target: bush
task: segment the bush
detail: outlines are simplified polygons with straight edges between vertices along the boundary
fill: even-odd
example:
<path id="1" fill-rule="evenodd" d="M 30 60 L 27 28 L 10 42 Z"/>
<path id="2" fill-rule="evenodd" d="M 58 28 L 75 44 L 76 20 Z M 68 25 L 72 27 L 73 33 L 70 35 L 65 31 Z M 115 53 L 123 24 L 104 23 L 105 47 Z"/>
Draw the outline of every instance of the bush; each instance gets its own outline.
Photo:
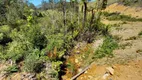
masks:
<path id="1" fill-rule="evenodd" d="M 52 75 L 57 79 L 58 79 L 60 70 L 61 70 L 60 67 L 63 63 L 62 61 L 55 61 L 57 62 L 52 62 L 52 66 L 53 72 L 50 74 Z"/>
<path id="2" fill-rule="evenodd" d="M 10 26 L 6 25 L 2 25 L 4 26 L 0 26 L 0 32 L 6 34 L 10 33 L 11 29 Z"/>
<path id="3" fill-rule="evenodd" d="M 0 33 L 0 41 L 3 39 L 4 35 L 3 33 Z"/>
<path id="4" fill-rule="evenodd" d="M 24 58 L 24 54 L 25 56 L 27 51 L 25 50 L 28 50 L 27 46 L 30 47 L 29 45 L 21 42 L 12 41 L 14 42 L 9 43 L 7 48 L 7 52 L 5 56 L 6 59 L 11 59 L 15 62 L 20 60 Z"/>
<path id="5" fill-rule="evenodd" d="M 12 41 L 9 35 L 10 35 L 11 30 L 10 26 L 6 25 L 2 25 L 4 26 L 0 26 L 0 43 L 1 45 L 5 45 L 10 42 Z"/>
<path id="6" fill-rule="evenodd" d="M 24 70 L 27 72 L 40 72 L 41 71 L 43 67 L 43 62 L 47 59 L 42 57 L 44 56 L 42 56 L 40 50 L 36 49 L 35 49 L 30 52 L 32 53 L 29 53 L 26 57 L 24 61 Z M 47 57 L 47 56 L 46 55 L 46 57 Z"/>

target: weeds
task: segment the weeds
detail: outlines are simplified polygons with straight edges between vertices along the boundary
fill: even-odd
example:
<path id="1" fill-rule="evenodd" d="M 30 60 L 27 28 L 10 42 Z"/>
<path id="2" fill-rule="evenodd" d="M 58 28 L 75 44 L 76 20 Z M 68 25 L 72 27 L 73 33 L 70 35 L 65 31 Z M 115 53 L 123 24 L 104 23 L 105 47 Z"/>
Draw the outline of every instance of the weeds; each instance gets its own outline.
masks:
<path id="1" fill-rule="evenodd" d="M 113 38 L 117 41 L 119 41 L 123 38 L 121 36 L 117 35 L 113 36 Z"/>
<path id="2" fill-rule="evenodd" d="M 142 18 L 135 18 L 127 15 L 123 15 L 119 13 L 114 12 L 112 13 L 107 12 L 103 12 L 103 15 L 109 20 L 116 20 L 129 21 L 142 21 Z M 125 21 L 124 23 L 126 23 Z"/>
<path id="3" fill-rule="evenodd" d="M 101 58 L 107 56 L 112 57 L 113 56 L 112 51 L 118 47 L 118 45 L 114 38 L 111 36 L 107 36 L 105 40 L 104 41 L 103 45 L 95 52 L 94 57 L 95 58 Z"/>
<path id="4" fill-rule="evenodd" d="M 137 53 L 141 53 L 142 55 L 142 50 L 140 49 L 136 50 Z"/>
<path id="5" fill-rule="evenodd" d="M 7 73 L 8 74 L 15 73 L 13 72 L 18 72 L 18 70 L 19 70 L 17 65 L 13 65 L 11 66 L 10 66 L 5 70 Z"/>
<path id="6" fill-rule="evenodd" d="M 133 37 L 129 37 L 128 39 L 125 40 L 136 40 L 138 38 L 135 36 L 131 36 Z"/>
<path id="7" fill-rule="evenodd" d="M 132 46 L 133 45 L 129 42 L 125 44 L 121 44 L 119 47 L 123 49 L 124 49 L 128 46 Z"/>
<path id="8" fill-rule="evenodd" d="M 141 33 L 140 31 L 138 35 L 141 36 L 142 36 L 142 30 Z"/>

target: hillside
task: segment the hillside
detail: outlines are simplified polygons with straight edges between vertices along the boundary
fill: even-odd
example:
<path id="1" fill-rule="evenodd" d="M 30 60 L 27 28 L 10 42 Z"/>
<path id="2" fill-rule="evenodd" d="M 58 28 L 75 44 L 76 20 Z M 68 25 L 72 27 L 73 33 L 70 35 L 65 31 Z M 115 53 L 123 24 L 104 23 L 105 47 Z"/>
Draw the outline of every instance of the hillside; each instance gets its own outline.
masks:
<path id="1" fill-rule="evenodd" d="M 120 0 L 116 1 L 110 0 L 96 0 L 96 2 L 90 2 L 82 0 L 80 2 L 76 1 L 67 2 L 62 0 L 57 3 L 53 1 L 48 2 L 43 0 L 40 6 L 36 6 L 28 1 L 16 0 L 1 0 L 0 3 L 0 66 L 0 80 L 142 80 L 142 8 L 140 4 L 142 1 L 138 0 L 133 1 L 125 0 Z"/>
<path id="2" fill-rule="evenodd" d="M 120 38 L 118 43 L 120 46 L 119 48 L 113 51 L 114 57 L 112 58 L 106 58 L 100 59 L 94 62 L 94 64 L 86 71 L 80 76 L 76 79 L 79 80 L 141 80 L 142 78 L 141 76 L 142 72 L 141 67 L 142 69 L 142 37 L 138 35 L 140 34 L 142 30 L 142 22 L 140 21 L 136 22 L 128 21 L 125 22 L 120 19 L 120 20 L 111 21 L 106 19 L 101 21 L 106 24 L 111 24 L 115 26 L 111 27 L 111 33 L 112 35 Z M 141 10 L 142 8 L 132 7 L 125 7 L 124 5 L 120 5 L 116 3 L 107 7 L 104 11 L 111 12 L 109 13 L 116 12 L 125 15 L 130 15 L 136 18 L 141 17 L 142 10 Z M 116 25 L 117 24 L 119 25 Z"/>

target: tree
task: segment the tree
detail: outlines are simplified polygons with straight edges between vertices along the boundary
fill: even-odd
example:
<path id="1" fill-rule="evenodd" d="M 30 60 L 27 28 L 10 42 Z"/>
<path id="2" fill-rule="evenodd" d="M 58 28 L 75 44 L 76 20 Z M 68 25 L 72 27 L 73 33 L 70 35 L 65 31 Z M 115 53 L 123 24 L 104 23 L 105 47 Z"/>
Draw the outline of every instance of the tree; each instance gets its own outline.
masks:
<path id="1" fill-rule="evenodd" d="M 102 3 L 102 9 L 105 9 L 107 5 L 107 0 L 103 0 Z"/>
<path id="2" fill-rule="evenodd" d="M 51 7 L 50 3 L 49 3 L 44 0 L 42 0 L 41 7 L 42 11 L 43 10 L 51 9 Z"/>
<path id="3" fill-rule="evenodd" d="M 83 27 L 87 26 L 86 25 L 87 15 L 87 0 L 82 0 L 84 6 L 84 10 L 83 23 Z"/>
<path id="4" fill-rule="evenodd" d="M 29 8 L 36 10 L 36 8 L 34 4 L 32 3 L 30 3 L 29 6 Z"/>

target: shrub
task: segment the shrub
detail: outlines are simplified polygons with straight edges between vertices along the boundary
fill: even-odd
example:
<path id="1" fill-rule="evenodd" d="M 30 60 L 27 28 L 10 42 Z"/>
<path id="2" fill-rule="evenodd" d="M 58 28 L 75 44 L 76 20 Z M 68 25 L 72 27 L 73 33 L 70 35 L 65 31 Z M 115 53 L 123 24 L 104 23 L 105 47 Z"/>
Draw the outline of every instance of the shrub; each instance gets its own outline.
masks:
<path id="1" fill-rule="evenodd" d="M 35 49 L 30 52 L 32 53 L 29 53 L 26 57 L 24 61 L 24 70 L 28 72 L 40 72 L 41 71 L 43 67 L 43 63 L 46 58 L 43 58 L 40 51 L 41 50 Z M 46 57 L 47 57 L 47 56 L 46 55 Z"/>
<path id="2" fill-rule="evenodd" d="M 0 26 L 0 32 L 6 34 L 10 33 L 10 29 L 11 30 L 10 26 L 6 25 L 2 25 L 4 26 Z"/>
<path id="3" fill-rule="evenodd" d="M 57 62 L 52 62 L 52 66 L 53 72 L 50 74 L 52 75 L 56 78 L 58 79 L 60 70 L 60 66 L 64 63 L 60 61 L 55 61 Z"/>
<path id="4" fill-rule="evenodd" d="M 103 43 L 103 45 L 96 51 L 94 55 L 96 59 L 97 58 L 101 58 L 107 56 L 113 56 L 112 51 L 118 47 L 118 45 L 116 41 L 114 41 L 116 40 L 112 38 L 114 37 L 108 36 L 107 36 Z"/>
<path id="5" fill-rule="evenodd" d="M 10 26 L 6 25 L 2 25 L 4 26 L 0 26 L 0 43 L 1 45 L 5 45 L 10 42 L 12 41 L 9 35 L 10 35 L 11 30 Z"/>
<path id="6" fill-rule="evenodd" d="M 0 42 L 3 38 L 4 34 L 2 33 L 0 33 Z"/>
<path id="7" fill-rule="evenodd" d="M 27 50 L 27 46 L 30 47 L 29 45 L 21 42 L 12 41 L 14 42 L 9 43 L 7 48 L 7 52 L 5 56 L 6 59 L 11 59 L 15 62 L 20 60 L 24 58 L 24 56 L 26 53 L 25 49 L 26 50 Z"/>

